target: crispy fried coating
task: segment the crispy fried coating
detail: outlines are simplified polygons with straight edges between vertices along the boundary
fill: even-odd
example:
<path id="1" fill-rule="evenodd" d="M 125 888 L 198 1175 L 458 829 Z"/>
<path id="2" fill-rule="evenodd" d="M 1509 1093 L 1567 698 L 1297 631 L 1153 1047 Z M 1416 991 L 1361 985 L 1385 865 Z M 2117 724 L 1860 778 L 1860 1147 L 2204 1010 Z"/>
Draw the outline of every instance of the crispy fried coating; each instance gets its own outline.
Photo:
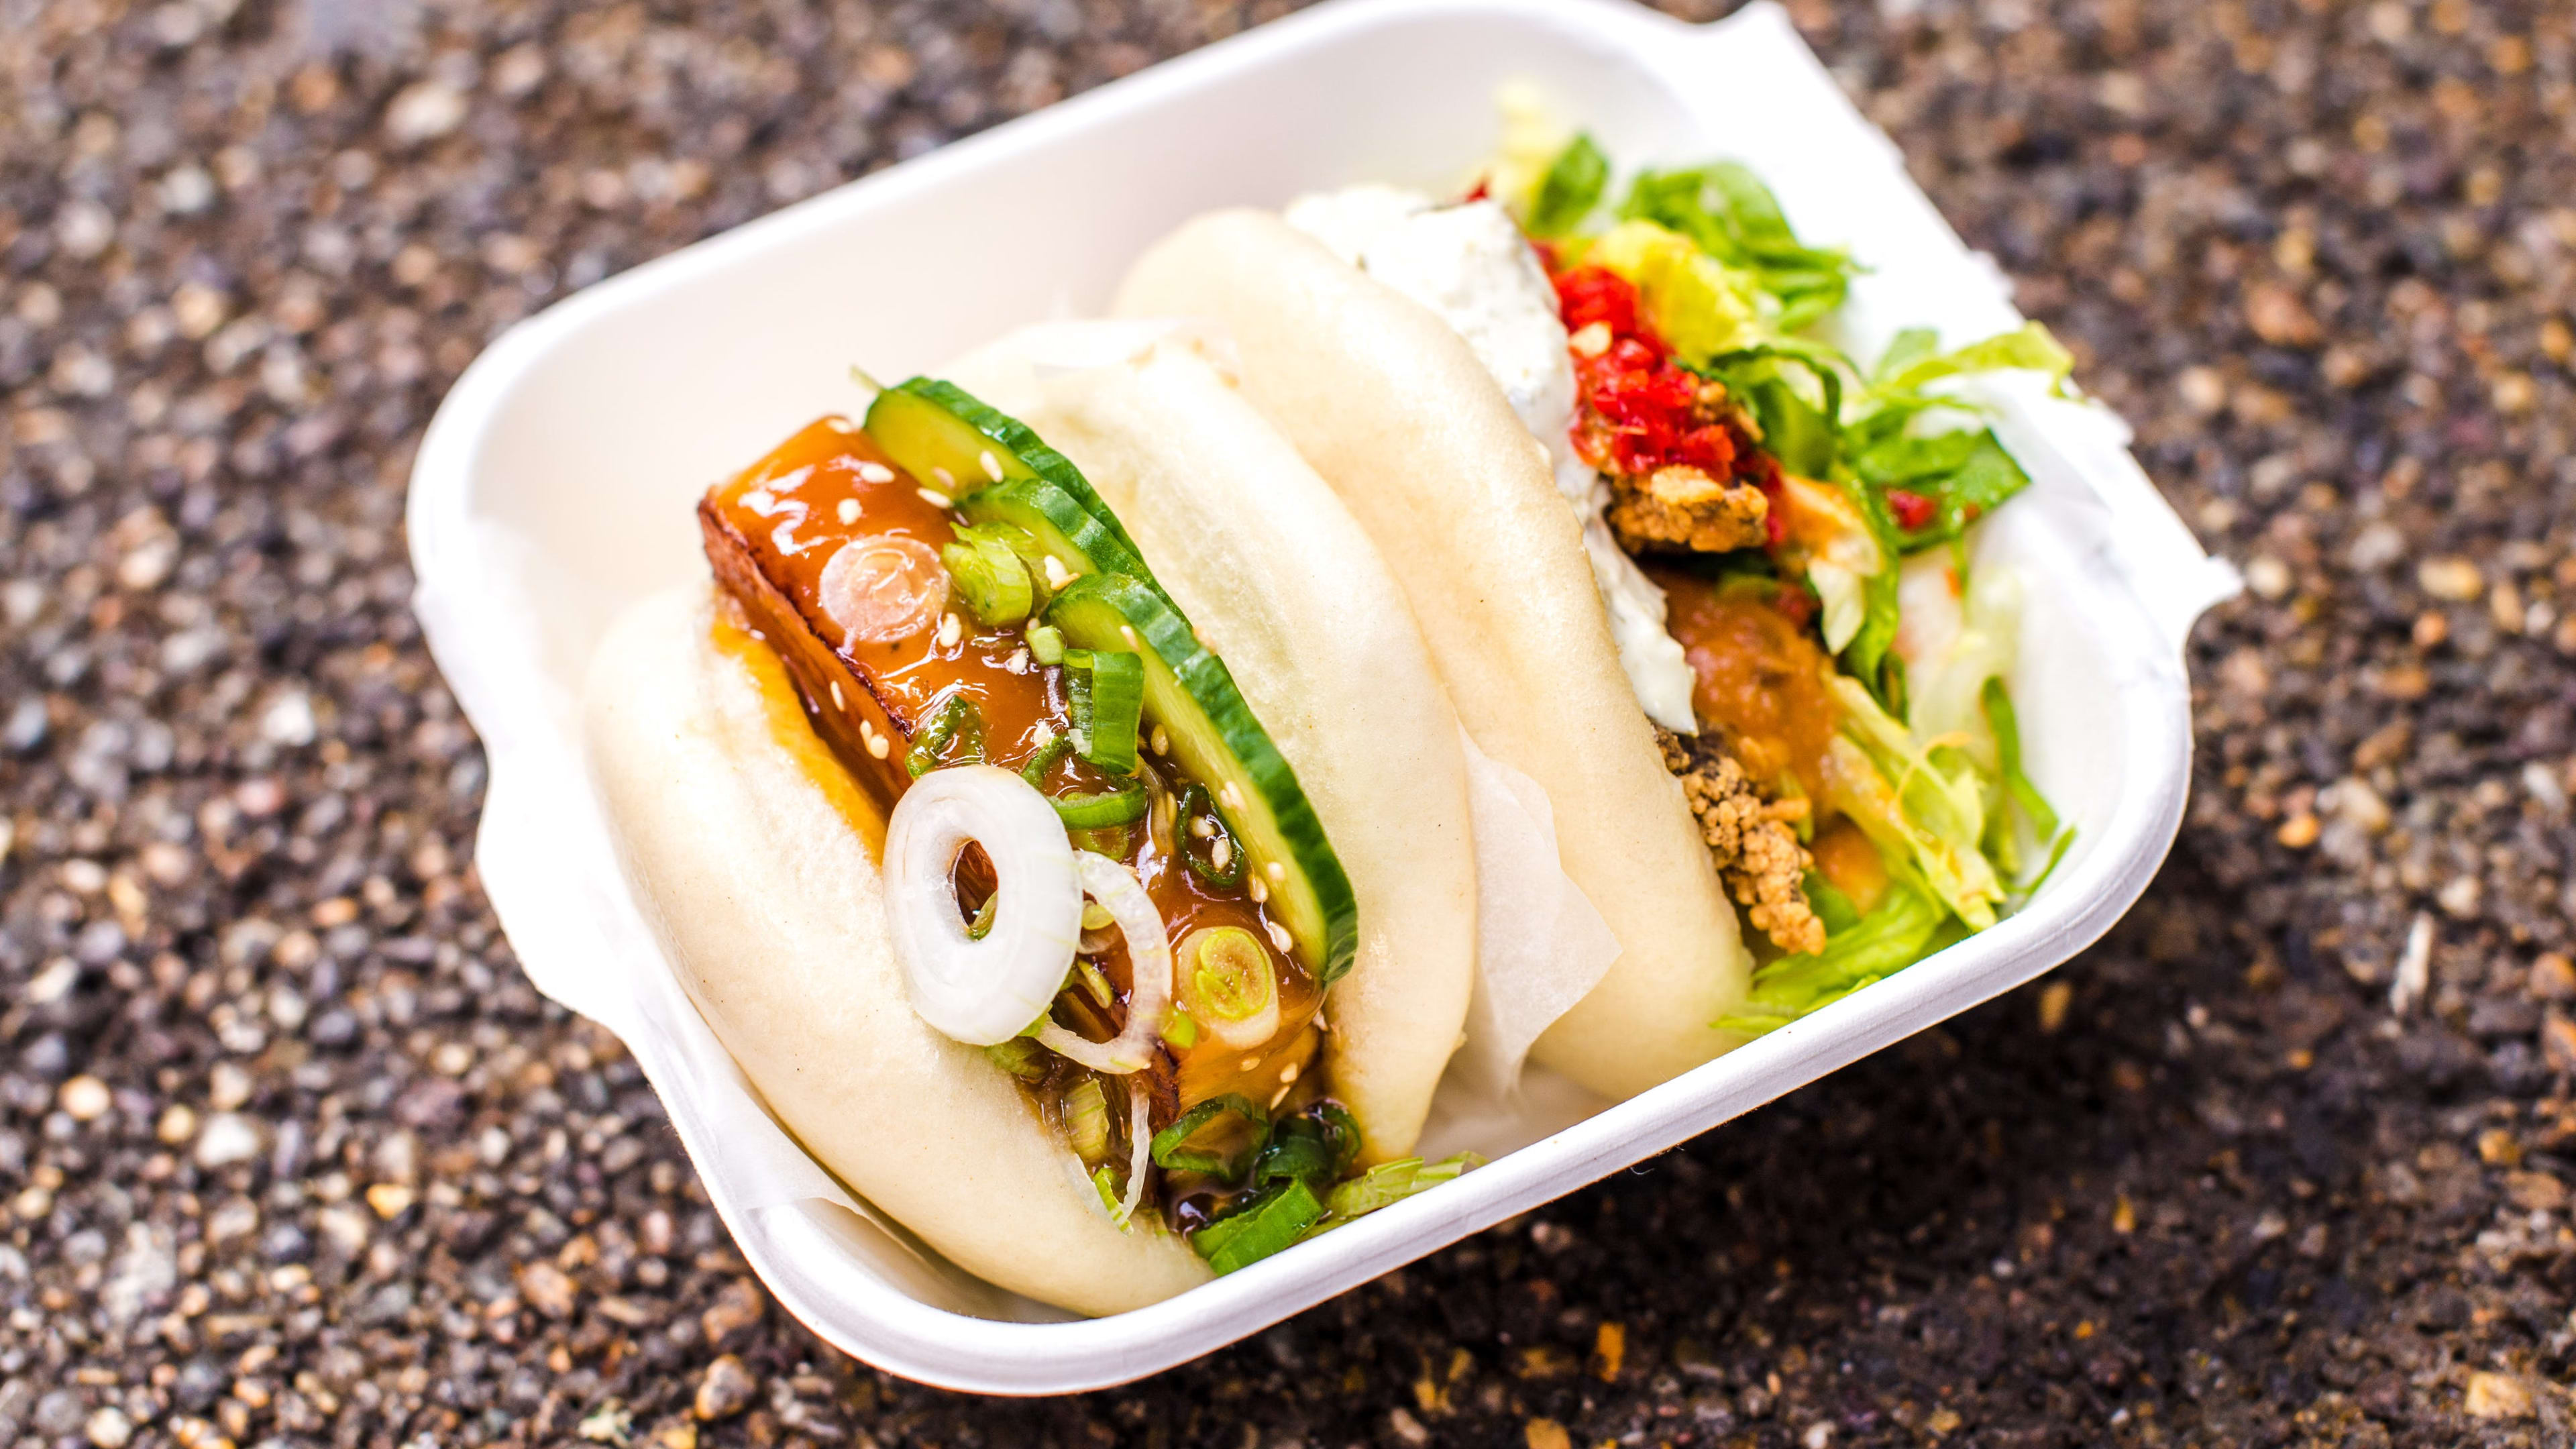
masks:
<path id="1" fill-rule="evenodd" d="M 1723 552 L 1763 544 L 1769 501 L 1759 487 L 1747 482 L 1717 479 L 1698 467 L 1678 464 L 1660 468 L 1645 477 L 1610 475 L 1612 499 L 1605 516 L 1622 548 L 1631 553 L 1663 551 Z"/>
<path id="2" fill-rule="evenodd" d="M 1737 761 L 1708 734 L 1694 741 L 1658 730 L 1666 765 L 1679 778 L 1707 845 L 1732 896 L 1747 909 L 1747 919 L 1785 952 L 1796 954 L 1822 950 L 1826 931 L 1803 895 L 1802 880 L 1813 861 L 1790 824 L 1807 813 L 1806 800 L 1767 801 Z"/>

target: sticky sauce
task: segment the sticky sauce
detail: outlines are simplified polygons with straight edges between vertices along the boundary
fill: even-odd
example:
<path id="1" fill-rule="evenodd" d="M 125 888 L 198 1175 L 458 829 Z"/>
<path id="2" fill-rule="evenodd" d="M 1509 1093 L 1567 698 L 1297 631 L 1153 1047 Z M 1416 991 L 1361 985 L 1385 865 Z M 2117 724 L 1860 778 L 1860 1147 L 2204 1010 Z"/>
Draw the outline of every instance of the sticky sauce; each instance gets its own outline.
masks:
<path id="1" fill-rule="evenodd" d="M 1703 726 L 1716 728 L 1755 780 L 1773 780 L 1784 772 L 1794 776 L 1810 799 L 1824 794 L 1823 754 L 1836 726 L 1836 714 L 1824 681 L 1830 663 L 1804 627 L 1773 605 L 1760 590 L 1724 586 L 1678 571 L 1658 570 L 1656 577 L 1669 596 L 1668 625 L 1694 672 L 1693 706 Z"/>

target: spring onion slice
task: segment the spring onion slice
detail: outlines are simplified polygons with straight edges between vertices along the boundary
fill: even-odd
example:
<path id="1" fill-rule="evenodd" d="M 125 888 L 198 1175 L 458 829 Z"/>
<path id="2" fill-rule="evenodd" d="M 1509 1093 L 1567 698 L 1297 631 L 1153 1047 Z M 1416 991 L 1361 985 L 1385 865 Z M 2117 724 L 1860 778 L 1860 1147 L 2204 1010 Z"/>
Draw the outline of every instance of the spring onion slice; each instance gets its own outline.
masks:
<path id="1" fill-rule="evenodd" d="M 1051 798 L 1060 819 L 1067 829 L 1091 830 L 1128 824 L 1144 817 L 1148 804 L 1148 792 L 1142 784 L 1131 784 L 1118 789 L 1094 793 L 1068 793 Z"/>
<path id="2" fill-rule="evenodd" d="M 1203 785 L 1192 784 L 1183 793 L 1176 813 L 1185 836 L 1179 843 L 1179 852 L 1187 868 L 1207 884 L 1225 890 L 1241 885 L 1246 873 L 1248 858 Z M 1204 859 L 1198 846 L 1198 823 L 1207 823 Z"/>
<path id="3" fill-rule="evenodd" d="M 1066 650 L 1063 661 L 1072 674 L 1067 692 L 1083 758 L 1111 775 L 1133 773 L 1137 762 L 1136 744 L 1141 722 L 1144 677 L 1141 656 L 1124 650 Z"/>
<path id="4" fill-rule="evenodd" d="M 1173 979 L 1172 954 L 1164 922 L 1142 883 L 1127 866 L 1090 851 L 1073 851 L 1074 874 L 1080 892 L 1099 902 L 1111 915 L 1125 939 L 1131 967 L 1132 983 L 1126 1020 L 1119 1035 L 1107 1042 L 1092 1043 L 1049 1019 L 1036 1035 L 1041 1044 L 1077 1063 L 1108 1074 L 1123 1075 L 1139 1071 L 1149 1063 L 1171 1003 Z M 1079 901 L 1069 917 L 1068 948 L 1079 933 Z M 1050 823 L 1059 839 L 1063 836 L 1050 811 Z M 1063 966 L 1050 984 L 1061 981 Z"/>
<path id="5" fill-rule="evenodd" d="M 1219 1275 L 1229 1273 L 1291 1246 L 1324 1214 L 1324 1205 L 1304 1179 L 1290 1179 L 1285 1186 L 1236 1214 L 1210 1224 L 1193 1235 L 1192 1245 Z"/>
<path id="6" fill-rule="evenodd" d="M 1182 1114 L 1151 1139 L 1152 1161 L 1166 1169 L 1202 1172 L 1232 1181 L 1240 1179 L 1263 1145 L 1270 1125 L 1266 1114 L 1255 1104 L 1239 1094 L 1226 1094 L 1200 1102 Z M 1250 1125 L 1253 1134 L 1247 1148 L 1230 1159 L 1186 1146 L 1189 1139 L 1224 1113 L 1232 1113 Z"/>
<path id="7" fill-rule="evenodd" d="M 1036 599 L 1028 569 L 1005 535 L 1020 532 L 1005 525 L 959 526 L 955 540 L 938 551 L 956 590 L 972 612 L 986 624 L 997 626 L 1016 624 L 1028 618 Z"/>
<path id="8" fill-rule="evenodd" d="M 948 763 L 944 758 L 952 743 L 963 740 L 961 764 L 982 764 L 985 759 L 985 728 L 981 712 L 974 700 L 962 693 L 950 693 L 908 747 L 904 761 L 908 775 L 917 780 Z"/>
<path id="9" fill-rule="evenodd" d="M 1081 866 L 1048 799 L 1008 769 L 978 764 L 929 771 L 905 792 L 889 816 L 883 859 L 890 940 L 916 1012 L 934 1029 L 969 1045 L 992 1046 L 1008 1041 L 1048 1010 L 1073 960 L 1080 929 L 1084 885 Z M 956 860 L 969 841 L 983 846 L 997 877 L 990 925 L 980 940 L 970 936 L 950 879 Z"/>
<path id="10" fill-rule="evenodd" d="M 1247 1052 L 1268 1043 L 1278 1032 L 1281 1016 L 1276 977 L 1270 954 L 1251 933 L 1236 925 L 1202 927 L 1183 936 L 1176 951 L 1178 995 L 1183 1009 L 1227 1047 Z"/>

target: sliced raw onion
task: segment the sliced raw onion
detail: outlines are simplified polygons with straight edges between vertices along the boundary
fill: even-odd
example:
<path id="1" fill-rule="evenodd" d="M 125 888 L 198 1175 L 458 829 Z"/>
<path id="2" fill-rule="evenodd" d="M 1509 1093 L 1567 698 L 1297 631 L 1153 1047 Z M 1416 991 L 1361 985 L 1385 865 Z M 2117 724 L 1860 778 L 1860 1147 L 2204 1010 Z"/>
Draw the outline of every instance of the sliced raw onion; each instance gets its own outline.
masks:
<path id="1" fill-rule="evenodd" d="M 950 579 L 937 551 L 919 540 L 895 535 L 874 535 L 846 541 L 826 562 L 818 585 L 821 608 L 842 629 L 848 644 L 896 642 L 928 631 L 939 623 L 948 599 Z"/>
<path id="2" fill-rule="evenodd" d="M 986 1047 L 1010 1040 L 1049 1010 L 1071 964 L 1080 930 L 1084 886 L 1066 835 L 1049 800 L 1012 771 L 983 764 L 932 770 L 906 790 L 888 819 L 884 874 L 892 944 L 917 1013 L 939 1032 L 965 1043 Z M 957 858 L 969 841 L 982 845 L 998 879 L 989 928 L 980 940 L 970 937 L 950 880 Z"/>
<path id="3" fill-rule="evenodd" d="M 1170 1008 L 1173 981 L 1172 954 L 1165 925 L 1145 888 L 1127 866 L 1091 851 L 1074 851 L 1074 869 L 1081 890 L 1107 910 L 1125 939 L 1131 965 L 1132 983 L 1126 1020 L 1118 1036 L 1107 1042 L 1094 1043 L 1049 1020 L 1042 1025 L 1037 1038 L 1041 1044 L 1078 1063 L 1104 1073 L 1125 1074 L 1142 1070 L 1149 1062 Z M 1080 912 L 1076 910 L 1073 922 L 1078 929 Z"/>
<path id="4" fill-rule="evenodd" d="M 1151 1136 L 1147 1093 L 1142 1085 L 1132 1079 L 1126 1083 L 1130 1106 L 1129 1129 L 1131 1152 L 1126 1191 L 1116 1218 L 1122 1225 L 1131 1220 L 1142 1198 L 1147 1169 L 1150 1163 L 1149 1152 Z"/>

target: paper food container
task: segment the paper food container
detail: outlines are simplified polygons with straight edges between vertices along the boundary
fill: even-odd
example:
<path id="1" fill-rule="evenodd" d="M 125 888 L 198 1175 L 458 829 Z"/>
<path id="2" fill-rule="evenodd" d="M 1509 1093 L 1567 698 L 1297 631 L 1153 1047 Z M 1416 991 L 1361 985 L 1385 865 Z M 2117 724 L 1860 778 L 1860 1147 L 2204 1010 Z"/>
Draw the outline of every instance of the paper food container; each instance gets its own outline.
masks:
<path id="1" fill-rule="evenodd" d="M 484 742 L 491 771 L 476 860 L 491 901 L 534 985 L 622 1037 L 661 1096 L 719 1214 L 778 1300 L 825 1339 L 887 1371 L 954 1389 L 1030 1395 L 1102 1387 L 1172 1367 L 1649 1156 L 2042 973 L 2099 937 L 2138 897 L 2171 844 L 2184 805 L 2191 734 L 2180 641 L 2197 613 L 2235 588 L 2234 572 L 2205 556 L 2125 451 L 2126 429 L 2107 411 L 2005 388 L 1998 428 L 2036 485 L 1983 527 L 1976 548 L 2021 570 L 2031 599 L 2014 678 L 2031 773 L 2078 830 L 2071 853 L 2021 913 L 1832 1007 L 1615 1107 L 1539 1075 L 1516 1115 L 1435 1121 L 1426 1154 L 1476 1147 L 1490 1165 L 1181 1296 L 1111 1318 L 1079 1321 L 966 1276 L 850 1195 L 792 1145 L 684 995 L 622 876 L 584 761 L 577 705 L 586 660 L 609 620 L 640 595 L 703 571 L 691 509 L 696 495 L 817 414 L 855 406 L 848 366 L 901 377 L 1037 318 L 1095 314 L 1139 250 L 1195 213 L 1364 179 L 1448 187 L 1495 142 L 1499 84 L 1532 81 L 1627 165 L 1739 157 L 1770 181 L 1803 238 L 1848 246 L 1866 265 L 1841 320 L 1846 346 L 1871 357 L 1900 326 L 1933 325 L 1953 345 L 2018 325 L 1997 269 L 1964 248 L 1773 6 L 1698 28 L 1603 0 L 1343 0 L 1260 29 L 803 203 L 590 288 L 506 333 L 467 371 L 436 416 L 414 468 L 407 523 L 431 649 Z"/>

